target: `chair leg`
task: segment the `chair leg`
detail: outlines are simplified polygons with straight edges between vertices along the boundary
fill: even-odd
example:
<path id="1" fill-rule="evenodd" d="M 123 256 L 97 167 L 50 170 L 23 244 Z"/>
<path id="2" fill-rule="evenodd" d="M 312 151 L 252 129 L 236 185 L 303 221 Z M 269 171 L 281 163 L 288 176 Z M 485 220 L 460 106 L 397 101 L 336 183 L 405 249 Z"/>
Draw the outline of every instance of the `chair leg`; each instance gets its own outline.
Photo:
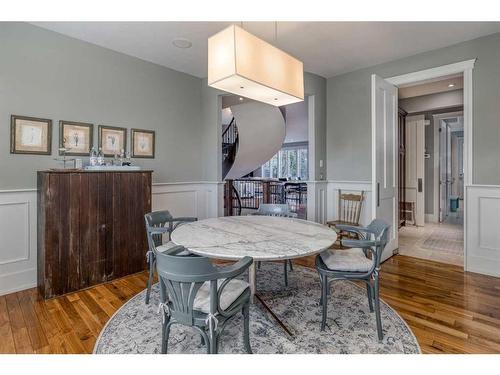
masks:
<path id="1" fill-rule="evenodd" d="M 383 337 L 382 325 L 380 311 L 380 307 L 379 286 L 379 282 L 378 275 L 375 276 L 374 289 L 374 293 L 375 311 L 377 327 L 377 332 L 379 341 L 382 341 Z"/>
<path id="2" fill-rule="evenodd" d="M 261 267 L 261 262 L 259 261 L 258 260 L 257 265 L 258 269 L 262 268 Z"/>
<path id="3" fill-rule="evenodd" d="M 284 276 L 285 286 L 288 286 L 288 263 L 286 260 L 284 263 Z"/>
<path id="4" fill-rule="evenodd" d="M 214 333 L 209 335 L 209 346 L 208 344 L 210 354 L 217 354 L 217 335 L 214 331 Z"/>
<path id="5" fill-rule="evenodd" d="M 323 302 L 323 277 L 320 273 L 319 275 L 320 281 L 320 289 L 321 287 L 320 298 L 319 305 L 322 306 Z"/>
<path id="6" fill-rule="evenodd" d="M 244 347 L 246 351 L 248 354 L 252 354 L 252 349 L 251 349 L 249 333 L 250 333 L 249 326 L 249 320 L 250 322 L 249 315 L 249 303 L 248 303 L 243 307 L 242 311 L 244 319 L 244 334 L 243 332 Z"/>
<path id="7" fill-rule="evenodd" d="M 369 306 L 370 312 L 374 312 L 373 304 L 372 287 L 371 282 L 369 281 L 366 283 L 367 295 L 369 303 Z"/>
<path id="8" fill-rule="evenodd" d="M 154 274 L 155 263 L 153 257 L 155 255 L 150 254 L 149 257 L 149 275 L 147 285 L 147 289 L 145 301 L 145 304 L 149 304 L 151 291 L 153 278 Z"/>
<path id="9" fill-rule="evenodd" d="M 322 316 L 321 331 L 324 331 L 326 326 L 327 310 L 327 297 L 328 281 L 327 277 L 323 274 L 322 281 Z"/>
<path id="10" fill-rule="evenodd" d="M 290 271 L 293 271 L 293 264 L 291 260 L 288 260 L 290 269 Z"/>
<path id="11" fill-rule="evenodd" d="M 169 317 L 166 317 L 164 324 L 163 322 L 162 331 L 162 344 L 161 353 L 163 354 L 167 354 L 168 348 L 168 342 L 170 331 L 171 322 Z"/>

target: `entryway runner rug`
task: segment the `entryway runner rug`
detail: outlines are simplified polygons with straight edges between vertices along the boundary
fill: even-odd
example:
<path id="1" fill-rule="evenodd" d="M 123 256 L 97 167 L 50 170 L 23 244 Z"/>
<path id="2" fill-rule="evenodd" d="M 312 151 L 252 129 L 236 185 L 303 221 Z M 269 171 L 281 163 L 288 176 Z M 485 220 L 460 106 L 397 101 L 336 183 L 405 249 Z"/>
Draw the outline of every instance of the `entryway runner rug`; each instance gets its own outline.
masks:
<path id="1" fill-rule="evenodd" d="M 390 307 L 381 300 L 381 311 L 384 334 L 383 342 L 379 343 L 377 339 L 375 317 L 374 313 L 370 313 L 365 289 L 345 280 L 333 283 L 329 303 L 328 326 L 324 332 L 320 332 L 321 310 L 319 305 L 320 287 L 317 272 L 313 269 L 297 266 L 289 274 L 289 287 L 284 287 L 282 263 L 263 263 L 258 272 L 258 289 L 262 298 L 287 325 L 294 334 L 295 338 L 290 338 L 257 301 L 250 308 L 250 338 L 253 352 L 257 354 L 274 353 L 400 353 L 416 354 L 420 352 L 420 348 L 414 335 L 402 318 Z M 96 354 L 119 353 L 140 354 L 159 353 L 161 346 L 161 317 L 157 312 L 159 297 L 159 289 L 157 284 L 153 286 L 150 305 L 144 303 L 145 291 L 138 294 L 121 307 L 107 323 L 97 341 L 94 350 Z M 169 353 L 205 353 L 206 349 L 201 344 L 200 335 L 193 329 L 179 325 L 173 325 L 169 341 Z M 242 338 L 243 329 L 241 315 L 226 326 L 220 341 L 219 353 L 244 353 Z"/>

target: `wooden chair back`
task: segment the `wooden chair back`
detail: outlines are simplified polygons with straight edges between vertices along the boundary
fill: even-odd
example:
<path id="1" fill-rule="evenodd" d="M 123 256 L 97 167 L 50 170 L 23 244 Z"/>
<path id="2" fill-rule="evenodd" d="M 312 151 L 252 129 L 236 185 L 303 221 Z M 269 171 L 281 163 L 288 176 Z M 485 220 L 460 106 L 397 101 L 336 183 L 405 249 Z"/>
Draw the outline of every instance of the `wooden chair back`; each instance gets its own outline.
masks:
<path id="1" fill-rule="evenodd" d="M 348 193 L 342 193 L 342 190 L 339 189 L 338 200 L 338 221 L 353 225 L 359 225 L 360 215 L 363 201 L 364 197 L 364 190 L 360 194 Z"/>

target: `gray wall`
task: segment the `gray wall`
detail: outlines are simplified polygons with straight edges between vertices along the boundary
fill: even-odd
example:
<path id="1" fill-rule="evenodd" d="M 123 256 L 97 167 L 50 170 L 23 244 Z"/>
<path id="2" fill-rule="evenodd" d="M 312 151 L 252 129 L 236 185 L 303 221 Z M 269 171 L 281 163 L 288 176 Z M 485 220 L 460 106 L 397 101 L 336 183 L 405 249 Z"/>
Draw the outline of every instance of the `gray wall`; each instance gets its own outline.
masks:
<path id="1" fill-rule="evenodd" d="M 145 168 L 154 170 L 153 178 L 155 182 L 194 181 L 202 179 L 201 151 L 202 135 L 200 131 L 201 79 L 118 53 L 27 24 L 2 22 L 0 26 L 0 44 L 1 48 L 0 71 L 0 189 L 32 188 L 36 186 L 36 171 L 59 166 L 53 159 L 56 155 L 59 141 L 58 130 L 58 120 L 80 121 L 94 123 L 94 138 L 97 145 L 97 124 L 104 124 L 129 128 L 140 128 L 156 130 L 156 159 L 137 159 L 133 161 Z M 10 155 L 10 114 L 49 118 L 53 120 L 52 156 Z M 128 133 L 128 146 L 130 150 L 130 133 Z"/>
<path id="2" fill-rule="evenodd" d="M 327 82 L 327 137 L 328 179 L 336 180 L 366 181 L 371 179 L 371 83 L 370 76 L 374 73 L 385 78 L 470 59 L 477 58 L 473 76 L 473 156 L 473 182 L 480 184 L 500 184 L 500 163 L 496 162 L 500 157 L 500 149 L 498 145 L 500 138 L 500 33 L 489 36 L 372 67 L 330 78 Z"/>
<path id="3" fill-rule="evenodd" d="M 327 110 L 327 102 L 326 79 L 315 74 L 304 72 L 304 89 L 306 95 L 314 95 L 314 99 L 315 103 L 314 110 L 315 146 L 315 153 L 314 157 L 315 161 L 315 165 L 314 176 L 310 170 L 309 172 L 309 179 L 322 180 L 326 179 L 327 163 L 327 145 L 326 130 L 327 126 L 326 122 Z M 323 160 L 323 167 L 320 167 L 320 160 Z M 309 140 L 311 140 L 311 134 L 309 134 Z"/>

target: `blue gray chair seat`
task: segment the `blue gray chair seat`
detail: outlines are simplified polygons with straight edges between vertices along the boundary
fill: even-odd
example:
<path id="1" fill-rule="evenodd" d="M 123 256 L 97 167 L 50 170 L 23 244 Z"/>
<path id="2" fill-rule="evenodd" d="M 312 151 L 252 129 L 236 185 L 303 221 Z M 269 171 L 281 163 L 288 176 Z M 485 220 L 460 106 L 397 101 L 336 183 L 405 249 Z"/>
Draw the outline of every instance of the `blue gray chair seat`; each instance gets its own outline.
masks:
<path id="1" fill-rule="evenodd" d="M 171 326 L 175 324 L 180 324 L 192 327 L 200 334 L 209 354 L 214 354 L 218 352 L 219 342 L 226 324 L 240 312 L 243 316 L 243 341 L 246 352 L 251 353 L 249 333 L 249 308 L 251 291 L 247 282 L 235 278 L 247 271 L 254 259 L 245 257 L 236 263 L 225 267 L 215 267 L 208 258 L 194 255 L 190 256 L 179 255 L 186 249 L 181 246 L 175 246 L 163 252 L 155 251 L 156 263 L 160 286 L 160 300 L 159 311 L 162 315 L 162 343 L 161 352 L 166 354 L 168 350 L 168 344 Z"/>
<path id="2" fill-rule="evenodd" d="M 176 244 L 171 241 L 168 241 L 168 242 L 156 247 L 156 250 L 160 252 L 164 252 L 176 246 Z M 184 255 L 186 256 L 191 254 L 189 251 L 185 250 L 178 255 Z"/>
<path id="3" fill-rule="evenodd" d="M 260 204 L 258 210 L 251 215 L 264 216 L 273 216 L 282 217 L 297 218 L 298 216 L 297 214 L 290 211 L 288 204 Z M 288 286 L 288 266 L 290 269 L 290 271 L 293 271 L 293 265 L 291 260 L 284 260 L 284 278 L 285 286 Z M 258 262 L 258 266 L 260 269 L 260 262 Z"/>
<path id="4" fill-rule="evenodd" d="M 331 283 L 338 280 L 360 280 L 366 283 L 367 294 L 370 312 L 375 312 L 378 339 L 383 340 L 383 332 L 380 311 L 379 284 L 380 262 L 382 253 L 388 241 L 388 233 L 390 226 L 382 220 L 375 219 L 366 227 L 357 227 L 345 225 L 339 225 L 337 229 L 357 235 L 359 239 L 342 239 L 342 245 L 351 248 L 342 250 L 330 249 L 316 256 L 316 268 L 319 272 L 322 289 L 320 303 L 322 307 L 322 317 L 321 330 L 324 330 L 326 325 L 328 298 Z"/>
<path id="5" fill-rule="evenodd" d="M 155 263 L 156 261 L 154 249 L 161 252 L 165 251 L 176 245 L 171 242 L 171 235 L 174 230 L 181 225 L 187 223 L 192 222 L 197 220 L 197 218 L 191 217 L 181 217 L 175 218 L 166 210 L 161 211 L 155 211 L 145 215 L 145 220 L 146 230 L 148 234 L 148 240 L 149 248 L 146 254 L 146 258 L 149 266 L 149 274 L 145 301 L 147 305 L 150 299 L 151 289 L 155 268 Z M 189 256 L 190 254 L 186 249 L 181 255 Z M 154 229 L 156 234 L 149 236 L 150 233 Z M 164 245 L 164 237 L 166 237 L 167 242 Z"/>
<path id="6" fill-rule="evenodd" d="M 373 264 L 372 260 L 366 257 L 365 252 L 360 248 L 351 248 L 343 250 L 327 250 L 320 254 L 322 260 L 328 269 L 336 271 L 359 272 L 366 272 L 370 270 Z"/>

